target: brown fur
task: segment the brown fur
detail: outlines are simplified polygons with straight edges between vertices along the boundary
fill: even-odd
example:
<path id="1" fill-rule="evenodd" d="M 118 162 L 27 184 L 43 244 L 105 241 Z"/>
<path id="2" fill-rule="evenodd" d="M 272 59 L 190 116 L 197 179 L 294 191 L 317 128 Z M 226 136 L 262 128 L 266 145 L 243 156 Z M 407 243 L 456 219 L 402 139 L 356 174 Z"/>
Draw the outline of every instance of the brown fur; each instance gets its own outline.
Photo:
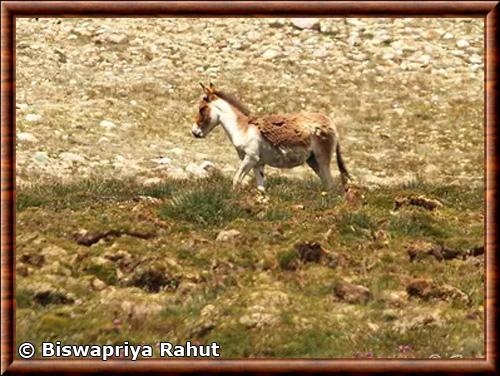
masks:
<path id="1" fill-rule="evenodd" d="M 246 116 L 250 116 L 250 111 L 240 102 L 238 98 L 232 94 L 226 93 L 222 91 L 214 91 L 214 94 L 218 97 L 226 101 L 231 105 L 237 109 L 243 114 Z"/>
<path id="2" fill-rule="evenodd" d="M 195 118 L 195 123 L 204 131 L 205 131 L 209 124 L 210 120 L 210 107 L 208 106 L 208 102 L 204 100 L 202 100 L 199 107 L 199 110 Z"/>
<path id="3" fill-rule="evenodd" d="M 249 119 L 249 124 L 257 127 L 264 138 L 273 145 L 289 147 L 298 146 L 309 146 L 311 141 L 311 134 L 316 135 L 320 138 L 328 138 L 335 131 L 331 128 L 329 119 L 324 115 L 317 113 L 293 113 L 289 114 L 280 114 L 257 117 L 253 117 Z"/>

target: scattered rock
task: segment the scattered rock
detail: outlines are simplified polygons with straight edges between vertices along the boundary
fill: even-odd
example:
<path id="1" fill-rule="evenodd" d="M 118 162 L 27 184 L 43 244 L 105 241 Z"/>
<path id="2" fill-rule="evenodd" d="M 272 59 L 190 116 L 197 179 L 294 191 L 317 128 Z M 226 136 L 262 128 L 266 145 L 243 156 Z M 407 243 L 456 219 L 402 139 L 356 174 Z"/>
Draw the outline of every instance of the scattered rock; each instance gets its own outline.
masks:
<path id="1" fill-rule="evenodd" d="M 262 328 L 268 326 L 272 326 L 279 322 L 279 319 L 275 313 L 267 312 L 265 307 L 260 305 L 255 305 L 248 308 L 248 313 L 241 316 L 239 322 L 247 328 Z"/>
<path id="2" fill-rule="evenodd" d="M 17 134 L 17 140 L 18 142 L 22 142 L 33 143 L 38 142 L 38 140 L 33 134 L 26 132 L 21 132 Z"/>
<path id="3" fill-rule="evenodd" d="M 305 29 L 316 30 L 320 31 L 320 20 L 316 18 L 295 18 L 291 20 L 292 25 L 296 28 L 301 30 Z"/>
<path id="4" fill-rule="evenodd" d="M 270 20 L 269 25 L 271 27 L 277 28 L 281 28 L 281 27 L 285 26 L 285 21 L 282 19 L 275 18 Z"/>
<path id="5" fill-rule="evenodd" d="M 442 314 L 440 310 L 431 310 L 425 309 L 425 310 L 413 312 L 398 319 L 393 323 L 393 329 L 401 334 L 405 334 L 409 331 L 416 330 L 421 330 L 425 327 L 442 327 L 444 323 L 442 318 Z"/>
<path id="6" fill-rule="evenodd" d="M 413 196 L 401 198 L 397 198 L 395 201 L 395 206 L 394 210 L 399 210 L 401 207 L 410 205 L 411 206 L 418 206 L 431 211 L 441 207 L 444 205 L 436 199 L 429 199 L 422 195 L 418 196 Z"/>
<path id="7" fill-rule="evenodd" d="M 123 300 L 118 303 L 121 310 L 125 316 L 138 322 L 140 322 L 144 320 L 148 320 L 151 316 L 157 315 L 164 307 L 163 305 L 155 301 L 151 297 L 151 300 L 141 302 L 126 300 L 128 299 Z"/>
<path id="8" fill-rule="evenodd" d="M 91 283 L 92 290 L 93 289 L 97 291 L 101 291 L 103 290 L 108 286 L 104 282 L 97 278 L 94 278 Z"/>
<path id="9" fill-rule="evenodd" d="M 457 47 L 461 48 L 465 48 L 470 46 L 469 42 L 467 40 L 463 39 L 458 39 L 456 43 Z"/>
<path id="10" fill-rule="evenodd" d="M 210 173 L 214 172 L 216 170 L 215 166 L 212 162 L 208 161 L 204 161 L 200 163 L 196 163 L 192 162 L 187 165 L 185 169 L 185 171 L 191 174 L 196 177 L 208 177 Z"/>
<path id="11" fill-rule="evenodd" d="M 380 300 L 384 302 L 391 307 L 400 308 L 405 306 L 407 302 L 407 295 L 406 291 L 383 291 L 381 295 Z"/>
<path id="12" fill-rule="evenodd" d="M 49 160 L 48 154 L 47 152 L 37 151 L 32 156 L 32 160 L 36 162 L 38 164 L 46 164 Z"/>
<path id="13" fill-rule="evenodd" d="M 277 320 L 272 314 L 256 312 L 248 315 L 243 315 L 238 321 L 247 328 L 260 328 L 265 326 L 269 326 L 275 324 Z"/>
<path id="14" fill-rule="evenodd" d="M 428 65 L 431 61 L 432 60 L 431 56 L 425 54 L 421 56 L 416 60 L 420 63 L 425 66 L 426 65 Z"/>
<path id="15" fill-rule="evenodd" d="M 470 256 L 471 256 L 475 257 L 484 255 L 485 251 L 485 250 L 484 246 L 477 246 L 473 248 L 468 252 L 469 257 Z"/>
<path id="16" fill-rule="evenodd" d="M 473 64 L 481 64 L 483 62 L 483 58 L 480 56 L 476 54 L 474 54 L 469 57 L 469 61 Z"/>
<path id="17" fill-rule="evenodd" d="M 38 284 L 32 287 L 33 289 L 33 299 L 36 303 L 41 305 L 58 304 L 73 304 L 75 300 L 72 295 L 66 292 L 61 289 L 57 289 L 47 284 L 43 283 L 42 284 Z"/>
<path id="18" fill-rule="evenodd" d="M 368 288 L 364 286 L 360 285 L 355 285 L 344 281 L 336 284 L 334 291 L 335 296 L 341 300 L 345 301 L 351 304 L 364 304 L 373 298 L 372 294 Z"/>
<path id="19" fill-rule="evenodd" d="M 353 355 L 354 358 L 359 359 L 372 359 L 376 358 L 376 355 L 372 352 L 355 352 Z"/>
<path id="20" fill-rule="evenodd" d="M 297 243 L 295 247 L 299 255 L 299 259 L 303 262 L 314 262 L 318 263 L 325 257 L 327 253 L 321 246 L 318 242 L 300 242 L 302 243 Z"/>
<path id="21" fill-rule="evenodd" d="M 156 163 L 161 165 L 164 164 L 170 164 L 172 161 L 172 159 L 168 157 L 163 157 L 159 158 L 150 160 Z"/>
<path id="22" fill-rule="evenodd" d="M 161 178 L 157 177 L 151 177 L 153 178 L 148 178 L 144 180 L 142 184 L 145 186 L 151 186 L 160 184 L 163 180 Z"/>
<path id="23" fill-rule="evenodd" d="M 143 239 L 148 239 L 154 237 L 154 234 L 150 233 L 143 233 L 134 231 L 120 230 L 109 230 L 109 231 L 97 233 L 88 233 L 87 231 L 83 231 L 79 232 L 74 235 L 76 242 L 81 245 L 90 246 L 98 242 L 102 239 L 109 239 L 113 237 L 118 237 L 126 235 Z"/>
<path id="24" fill-rule="evenodd" d="M 20 276 L 25 277 L 29 275 L 30 273 L 30 269 L 27 265 L 23 264 L 17 264 L 16 267 L 16 276 Z"/>
<path id="25" fill-rule="evenodd" d="M 44 256 L 47 261 L 48 262 L 61 261 L 61 258 L 62 259 L 68 255 L 68 253 L 65 249 L 60 247 L 56 245 L 49 245 L 41 250 L 40 254 Z"/>
<path id="26" fill-rule="evenodd" d="M 475 247 L 469 250 L 465 250 L 454 249 L 442 244 L 438 245 L 429 243 L 424 241 L 416 241 L 406 246 L 410 262 L 419 261 L 427 257 L 435 257 L 439 261 L 456 259 L 459 258 L 463 260 L 469 257 L 476 257 L 484 254 L 484 246 Z"/>
<path id="27" fill-rule="evenodd" d="M 29 122 L 37 122 L 41 120 L 42 116 L 38 114 L 28 114 L 25 116 L 25 120 Z"/>
<path id="28" fill-rule="evenodd" d="M 162 289 L 168 285 L 171 285 L 174 281 L 166 272 L 164 267 L 157 265 L 153 264 L 136 268 L 131 279 L 131 284 L 134 286 L 139 287 L 149 292 L 158 292 Z M 175 288 L 177 285 L 175 283 Z"/>
<path id="29" fill-rule="evenodd" d="M 216 238 L 217 243 L 218 242 L 228 242 L 235 241 L 241 235 L 240 231 L 233 229 L 229 229 L 231 230 L 224 230 L 220 232 L 219 233 Z"/>
<path id="30" fill-rule="evenodd" d="M 428 298 L 431 294 L 431 292 L 432 282 L 428 280 L 422 279 L 417 279 L 410 282 L 407 287 L 407 292 L 410 296 L 423 297 Z"/>
<path id="31" fill-rule="evenodd" d="M 81 162 L 85 161 L 85 158 L 82 156 L 81 155 L 69 152 L 64 152 L 60 154 L 59 153 L 59 158 L 65 161 L 70 162 Z"/>
<path id="32" fill-rule="evenodd" d="M 198 285 L 195 283 L 187 281 L 181 281 L 176 291 L 179 295 L 183 296 L 192 294 L 192 293 L 198 289 Z"/>
<path id="33" fill-rule="evenodd" d="M 271 60 L 281 55 L 281 52 L 275 49 L 268 49 L 262 54 L 262 58 L 263 58 L 266 60 Z"/>
<path id="34" fill-rule="evenodd" d="M 19 259 L 20 262 L 23 263 L 34 266 L 39 268 L 40 267 L 45 263 L 45 259 L 43 255 L 34 253 L 31 253 L 27 254 L 22 254 Z"/>
<path id="35" fill-rule="evenodd" d="M 382 316 L 385 321 L 393 321 L 397 319 L 398 317 L 398 312 L 392 309 L 386 309 L 382 311 Z"/>
<path id="36" fill-rule="evenodd" d="M 100 126 L 108 130 L 109 130 L 113 129 L 117 127 L 112 121 L 107 120 L 103 120 L 100 122 Z"/>
<path id="37" fill-rule="evenodd" d="M 111 43 L 112 44 L 122 44 L 127 43 L 128 39 L 127 35 L 123 34 L 113 33 L 103 33 L 93 38 L 93 42 L 97 44 Z"/>
<path id="38" fill-rule="evenodd" d="M 122 34 L 107 34 L 105 40 L 111 43 L 117 44 L 121 44 L 127 42 L 128 39 L 126 35 Z"/>
<path id="39" fill-rule="evenodd" d="M 407 292 L 410 297 L 416 297 L 425 300 L 437 299 L 442 300 L 453 300 L 458 299 L 464 302 L 468 303 L 470 299 L 467 294 L 460 290 L 452 286 L 446 285 L 436 285 L 433 281 L 425 279 L 415 279 L 410 282 L 407 286 Z"/>

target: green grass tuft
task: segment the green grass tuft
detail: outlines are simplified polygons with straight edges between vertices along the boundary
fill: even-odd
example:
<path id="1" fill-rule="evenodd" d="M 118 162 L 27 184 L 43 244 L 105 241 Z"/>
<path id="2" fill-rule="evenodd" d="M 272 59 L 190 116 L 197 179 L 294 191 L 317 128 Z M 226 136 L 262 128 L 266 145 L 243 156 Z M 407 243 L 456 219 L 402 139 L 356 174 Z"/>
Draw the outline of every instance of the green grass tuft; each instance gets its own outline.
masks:
<path id="1" fill-rule="evenodd" d="M 214 226 L 221 226 L 230 222 L 238 218 L 245 218 L 249 215 L 246 209 L 233 200 L 237 194 L 232 191 L 227 181 L 220 177 L 214 177 L 205 181 L 201 180 L 194 184 L 194 189 L 174 194 L 170 201 L 160 207 L 159 211 L 160 217 L 190 222 L 197 225 Z"/>

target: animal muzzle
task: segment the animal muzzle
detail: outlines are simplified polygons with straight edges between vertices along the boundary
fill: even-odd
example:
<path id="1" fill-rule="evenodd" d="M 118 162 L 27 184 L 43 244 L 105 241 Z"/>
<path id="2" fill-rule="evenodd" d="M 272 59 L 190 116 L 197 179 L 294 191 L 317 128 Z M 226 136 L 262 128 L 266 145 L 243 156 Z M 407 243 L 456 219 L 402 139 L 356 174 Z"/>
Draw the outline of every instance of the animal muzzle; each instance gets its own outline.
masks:
<path id="1" fill-rule="evenodd" d="M 203 138 L 204 136 L 203 131 L 196 125 L 198 124 L 193 124 L 192 129 L 193 130 L 191 130 L 194 137 L 199 138 Z"/>

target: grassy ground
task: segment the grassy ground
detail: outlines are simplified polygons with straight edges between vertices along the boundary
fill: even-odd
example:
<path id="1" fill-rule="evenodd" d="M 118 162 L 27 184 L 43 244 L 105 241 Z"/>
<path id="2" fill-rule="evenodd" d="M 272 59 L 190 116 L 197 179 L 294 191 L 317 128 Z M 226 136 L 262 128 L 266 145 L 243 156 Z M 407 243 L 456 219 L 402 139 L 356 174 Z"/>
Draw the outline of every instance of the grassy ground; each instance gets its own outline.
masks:
<path id="1" fill-rule="evenodd" d="M 18 343 L 60 340 L 64 343 L 131 343 L 154 344 L 160 341 L 209 343 L 216 340 L 220 345 L 222 357 L 412 357 L 426 358 L 432 355 L 474 357 L 484 356 L 483 331 L 484 257 L 460 257 L 441 261 L 426 254 L 410 262 L 408 250 L 442 246 L 464 252 L 483 244 L 484 227 L 483 189 L 452 185 L 439 185 L 416 181 L 405 185 L 368 190 L 354 187 L 346 197 L 334 192 L 323 194 L 316 181 L 270 178 L 268 194 L 264 197 L 247 187 L 233 193 L 228 178 L 215 175 L 202 180 L 165 180 L 162 184 L 145 187 L 132 180 L 107 180 L 91 179 L 64 185 L 57 183 L 21 188 L 17 195 L 17 255 L 16 294 L 17 304 L 16 339 Z M 433 211 L 412 204 L 395 210 L 395 200 L 415 195 L 438 200 L 443 204 Z M 105 238 L 90 246 L 77 244 L 78 236 L 105 232 L 110 230 L 122 230 L 129 234 Z M 365 286 L 369 291 L 365 299 L 349 299 L 334 293 L 344 284 Z M 307 261 L 296 246 L 305 242 L 318 242 L 322 248 L 321 258 Z M 408 294 L 408 286 L 422 277 L 428 281 L 430 294 Z M 241 234 L 227 241 L 215 241 L 220 231 L 236 229 Z M 143 239 L 133 234 L 147 234 L 153 237 Z"/>

